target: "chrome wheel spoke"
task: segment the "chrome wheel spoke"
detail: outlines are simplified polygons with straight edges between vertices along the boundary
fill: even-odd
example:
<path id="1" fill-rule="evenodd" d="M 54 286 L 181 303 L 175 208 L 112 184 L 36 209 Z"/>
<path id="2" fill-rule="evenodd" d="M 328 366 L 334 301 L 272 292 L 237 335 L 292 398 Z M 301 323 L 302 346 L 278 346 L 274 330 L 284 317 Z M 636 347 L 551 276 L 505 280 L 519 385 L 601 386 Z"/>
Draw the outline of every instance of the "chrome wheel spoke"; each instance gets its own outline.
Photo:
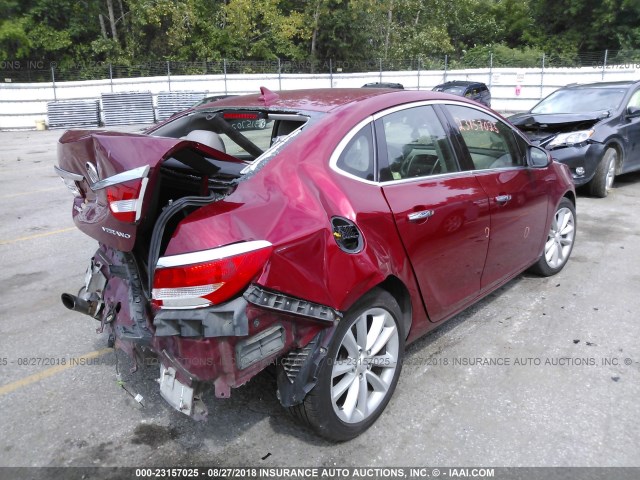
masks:
<path id="1" fill-rule="evenodd" d="M 345 360 L 335 361 L 332 372 L 332 379 L 337 377 L 345 374 L 352 371 L 355 365 L 355 359 L 349 358 Z"/>
<path id="2" fill-rule="evenodd" d="M 375 344 L 384 328 L 385 322 L 385 318 L 384 314 L 372 316 L 372 322 L 367 335 L 366 346 L 365 348 L 367 351 L 372 349 L 373 345 Z"/>
<path id="3" fill-rule="evenodd" d="M 333 401 L 335 402 L 339 400 L 344 393 L 354 382 L 357 376 L 353 374 L 347 374 L 333 387 L 332 392 Z"/>
<path id="4" fill-rule="evenodd" d="M 349 357 L 354 358 L 358 358 L 358 345 L 354 336 L 351 330 L 348 330 L 342 342 L 342 346 L 348 351 Z"/>
<path id="5" fill-rule="evenodd" d="M 356 336 L 357 344 L 360 350 L 365 350 L 367 341 L 367 316 L 363 314 L 358 319 L 356 323 Z"/>
<path id="6" fill-rule="evenodd" d="M 562 232 L 567 226 L 570 219 L 571 215 L 566 212 L 562 210 L 558 212 L 558 220 L 557 224 L 561 225 L 560 226 L 559 228 L 556 228 L 556 231 Z"/>
<path id="7" fill-rule="evenodd" d="M 551 241 L 547 243 L 546 253 L 545 253 L 548 263 L 550 264 L 552 263 L 554 258 L 557 254 L 557 244 L 554 238 Z"/>
<path id="8" fill-rule="evenodd" d="M 357 409 L 364 420 L 368 414 L 368 402 L 369 396 L 367 380 L 365 375 L 361 375 L 359 379 L 359 389 L 358 396 Z"/>
<path id="9" fill-rule="evenodd" d="M 342 408 L 347 419 L 351 419 L 352 418 L 357 405 L 359 391 L 360 389 L 360 383 L 356 377 L 349 387 L 344 403 Z"/>
<path id="10" fill-rule="evenodd" d="M 368 382 L 372 387 L 375 392 L 380 392 L 384 393 L 388 390 L 389 386 L 385 381 L 373 372 L 369 371 L 367 374 L 367 378 Z"/>
<path id="11" fill-rule="evenodd" d="M 370 360 L 373 367 L 391 368 L 395 368 L 397 364 L 397 359 L 389 353 L 385 353 L 385 354 L 377 356 L 372 356 Z"/>
<path id="12" fill-rule="evenodd" d="M 396 332 L 395 326 L 389 327 L 384 328 L 378 337 L 373 345 L 370 350 L 370 355 L 376 355 L 387 343 L 390 339 Z"/>
<path id="13" fill-rule="evenodd" d="M 574 228 L 572 224 L 568 223 L 560 232 L 560 234 L 564 237 L 568 236 L 569 235 L 573 236 Z"/>
<path id="14" fill-rule="evenodd" d="M 570 246 L 572 244 L 572 240 L 571 238 L 563 237 L 560 240 L 560 245 L 564 247 L 566 246 Z"/>

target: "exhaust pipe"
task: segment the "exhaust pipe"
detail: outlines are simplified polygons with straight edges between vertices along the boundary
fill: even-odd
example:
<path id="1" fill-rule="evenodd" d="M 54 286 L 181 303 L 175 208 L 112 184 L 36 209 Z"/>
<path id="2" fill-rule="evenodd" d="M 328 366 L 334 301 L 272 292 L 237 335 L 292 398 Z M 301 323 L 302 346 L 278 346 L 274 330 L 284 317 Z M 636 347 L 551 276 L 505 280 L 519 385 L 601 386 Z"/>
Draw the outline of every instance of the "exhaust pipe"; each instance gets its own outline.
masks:
<path id="1" fill-rule="evenodd" d="M 91 315 L 90 310 L 91 306 L 89 302 L 76 296 L 66 293 L 62 293 L 61 298 L 62 302 L 65 307 L 71 310 L 79 312 L 87 315 Z"/>

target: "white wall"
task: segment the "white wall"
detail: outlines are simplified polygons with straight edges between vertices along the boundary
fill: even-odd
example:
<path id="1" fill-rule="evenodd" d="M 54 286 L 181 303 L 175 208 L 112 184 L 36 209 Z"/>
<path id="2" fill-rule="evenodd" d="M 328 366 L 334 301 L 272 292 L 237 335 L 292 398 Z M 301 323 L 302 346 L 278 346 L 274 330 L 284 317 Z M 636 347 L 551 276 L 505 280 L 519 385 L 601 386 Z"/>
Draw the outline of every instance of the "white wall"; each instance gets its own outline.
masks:
<path id="1" fill-rule="evenodd" d="M 261 85 L 273 90 L 354 87 L 359 87 L 365 83 L 380 81 L 402 83 L 406 89 L 428 90 L 446 80 L 471 80 L 483 82 L 490 86 L 492 97 L 492 107 L 499 112 L 507 113 L 528 110 L 540 99 L 562 86 L 572 83 L 586 83 L 603 81 L 634 80 L 638 78 L 634 68 L 603 68 L 583 67 L 579 68 L 532 68 L 524 69 L 512 68 L 435 71 L 417 71 L 317 74 L 256 74 L 165 76 L 126 79 L 79 81 L 47 83 L 0 83 L 0 129 L 14 129 L 35 128 L 36 120 L 46 120 L 47 102 L 55 100 L 100 99 L 100 93 L 138 91 L 151 91 L 155 95 L 163 91 L 195 91 L 213 94 L 238 94 L 258 92 Z M 515 92 L 519 85 L 519 95 Z"/>

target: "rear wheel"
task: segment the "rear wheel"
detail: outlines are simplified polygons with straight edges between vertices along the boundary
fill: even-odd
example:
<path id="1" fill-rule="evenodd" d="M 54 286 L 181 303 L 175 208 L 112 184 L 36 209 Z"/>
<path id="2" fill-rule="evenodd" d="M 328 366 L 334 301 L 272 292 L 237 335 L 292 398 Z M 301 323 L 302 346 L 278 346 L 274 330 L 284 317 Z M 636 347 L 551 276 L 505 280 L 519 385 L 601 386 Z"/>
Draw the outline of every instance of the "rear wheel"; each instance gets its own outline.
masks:
<path id="1" fill-rule="evenodd" d="M 610 147 L 605 150 L 602 159 L 598 165 L 594 177 L 589 183 L 589 193 L 594 196 L 601 198 L 606 197 L 614 182 L 616 172 L 617 156 L 617 152 L 614 148 Z"/>
<path id="2" fill-rule="evenodd" d="M 400 309 L 396 301 L 387 291 L 373 290 L 364 296 L 341 321 L 330 344 L 327 355 L 319 373 L 317 383 L 301 404 L 290 408 L 293 415 L 316 430 L 321 435 L 334 441 L 343 441 L 356 437 L 372 425 L 385 408 L 395 389 L 401 369 L 404 350 L 404 336 Z"/>
<path id="3" fill-rule="evenodd" d="M 543 253 L 537 262 L 531 269 L 534 272 L 544 276 L 550 276 L 556 274 L 566 265 L 572 250 L 575 238 L 576 226 L 576 221 L 575 208 L 572 202 L 567 198 L 563 198 L 557 207 L 545 245 Z"/>

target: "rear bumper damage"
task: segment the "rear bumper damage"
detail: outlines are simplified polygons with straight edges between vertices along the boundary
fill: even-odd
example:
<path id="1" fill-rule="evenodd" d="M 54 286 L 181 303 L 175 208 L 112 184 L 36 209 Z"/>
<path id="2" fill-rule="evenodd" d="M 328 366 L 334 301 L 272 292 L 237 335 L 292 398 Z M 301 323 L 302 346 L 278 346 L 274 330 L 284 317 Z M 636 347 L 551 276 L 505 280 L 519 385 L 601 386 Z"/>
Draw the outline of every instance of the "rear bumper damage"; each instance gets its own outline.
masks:
<path id="1" fill-rule="evenodd" d="M 217 398 L 229 397 L 232 389 L 244 384 L 269 365 L 276 364 L 278 368 L 278 398 L 285 407 L 299 403 L 315 384 L 316 373 L 326 353 L 326 347 L 341 314 L 328 307 L 281 294 L 253 284 L 240 296 L 223 304 L 201 308 L 152 310 L 134 255 L 101 246 L 92 259 L 85 278 L 85 284 L 77 296 L 63 294 L 63 303 L 69 308 L 91 316 L 101 323 L 96 331 L 109 333 L 109 344 L 124 351 L 133 361 L 132 372 L 137 369 L 142 359 L 155 354 L 160 368 L 160 393 L 169 404 L 179 411 L 198 419 L 206 418 L 206 408 L 202 400 L 203 395 L 212 385 Z"/>

